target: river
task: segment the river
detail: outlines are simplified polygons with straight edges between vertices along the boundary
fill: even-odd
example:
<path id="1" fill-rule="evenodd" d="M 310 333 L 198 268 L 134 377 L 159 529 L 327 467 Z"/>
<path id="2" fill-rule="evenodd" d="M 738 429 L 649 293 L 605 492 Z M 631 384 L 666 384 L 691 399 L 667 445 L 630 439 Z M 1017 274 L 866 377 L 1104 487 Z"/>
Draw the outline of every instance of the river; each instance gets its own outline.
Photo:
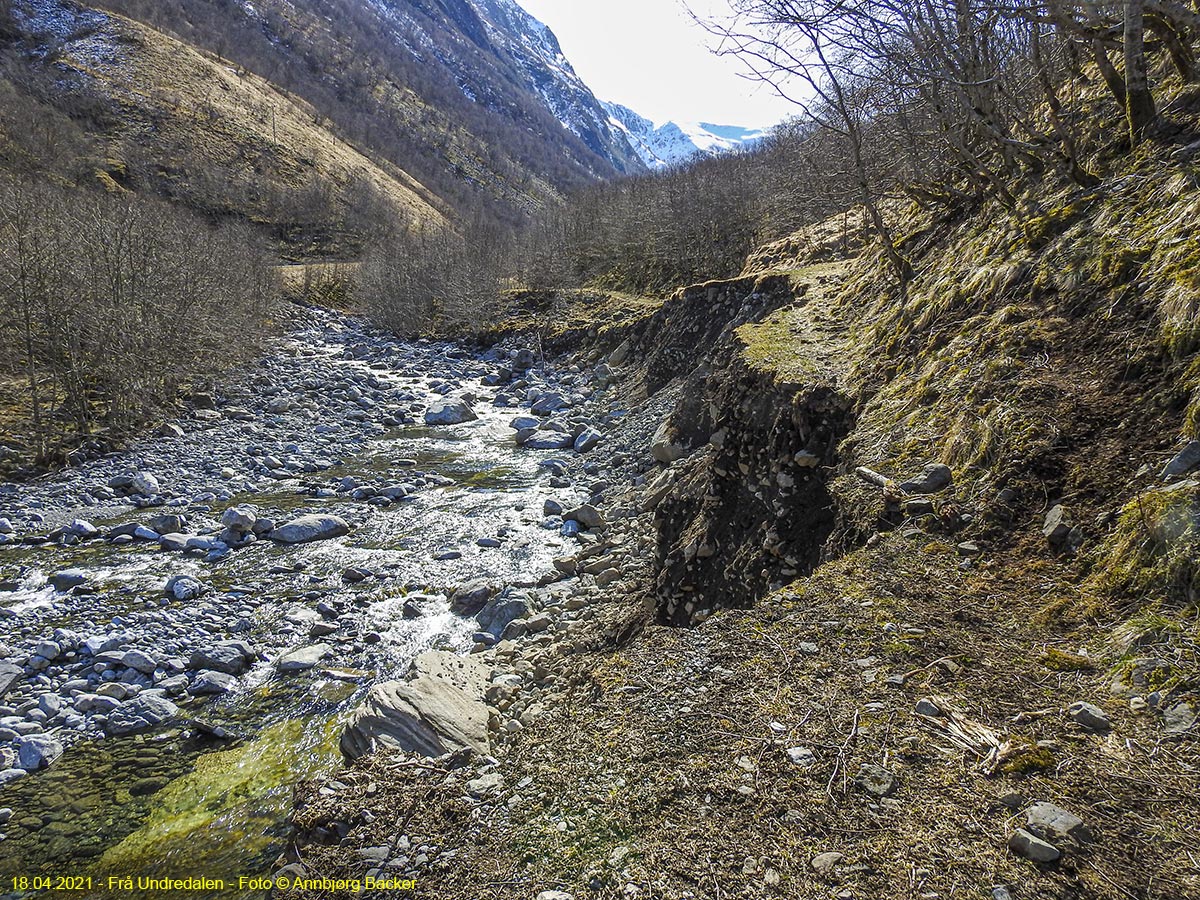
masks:
<path id="1" fill-rule="evenodd" d="M 128 450 L 5 492 L 0 514 L 13 528 L 0 552 L 0 640 L 5 658 L 23 669 L 0 706 L 0 739 L 46 733 L 66 748 L 52 765 L 0 786 L 0 833 L 0 888 L 6 897 L 55 895 L 54 878 L 87 878 L 71 896 L 130 896 L 124 887 L 106 888 L 108 876 L 200 876 L 225 880 L 231 888 L 188 893 L 194 898 L 256 895 L 234 887 L 239 876 L 269 875 L 284 844 L 292 786 L 297 780 L 341 766 L 337 745 L 341 722 L 373 683 L 401 675 L 418 652 L 435 647 L 468 652 L 478 625 L 451 612 L 448 598 L 455 585 L 480 576 L 514 591 L 531 590 L 565 546 L 559 520 L 543 515 L 545 499 L 578 500 L 550 453 L 518 448 L 509 422 L 552 386 L 579 404 L 591 393 L 578 376 L 527 375 L 524 383 L 491 385 L 505 354 L 476 357 L 449 344 L 395 342 L 337 314 L 309 310 L 263 361 L 216 386 L 214 409 L 179 418 L 182 433 L 145 438 Z M 336 514 L 352 526 L 345 536 L 297 546 L 260 540 L 227 553 L 178 553 L 151 541 L 104 539 L 114 527 L 167 514 L 185 516 L 187 533 L 216 534 L 223 510 L 242 504 L 277 523 L 305 513 Z M 227 692 L 199 695 L 191 653 L 226 640 L 244 640 L 253 651 L 253 663 Z M 179 713 L 155 727 L 115 737 L 105 725 L 114 705 L 157 694 L 171 698 Z M 421 412 L 439 399 L 467 394 L 480 418 L 463 424 L 426 427 Z M 294 674 L 281 674 L 274 661 L 291 649 L 320 643 L 329 649 L 318 665 Z M 106 486 L 137 472 L 151 473 L 161 489 L 151 505 Z M 102 535 L 70 545 L 37 542 L 57 529 L 83 519 Z M 206 588 L 201 597 L 181 602 L 163 590 L 169 578 L 190 575 Z M 83 583 L 66 591 L 51 585 L 52 575 L 76 569 Z M 131 650 L 150 657 L 151 672 L 126 667 Z M 116 698 L 80 712 L 101 688 Z M 62 654 L 48 662 L 35 654 L 50 641 Z"/>

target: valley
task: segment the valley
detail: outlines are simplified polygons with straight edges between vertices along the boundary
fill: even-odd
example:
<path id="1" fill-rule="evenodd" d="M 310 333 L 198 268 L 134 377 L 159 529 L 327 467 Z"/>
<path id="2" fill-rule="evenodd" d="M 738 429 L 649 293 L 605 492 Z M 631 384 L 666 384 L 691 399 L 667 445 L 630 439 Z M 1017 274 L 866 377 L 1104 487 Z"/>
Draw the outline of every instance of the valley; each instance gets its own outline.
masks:
<path id="1" fill-rule="evenodd" d="M 768 134 L 709 124 L 657 124 L 592 94 L 549 29 L 511 0 L 0 1 L 0 895 L 66 897 L 55 876 L 87 878 L 71 896 L 326 899 L 405 896 L 497 900 L 939 900 L 1191 900 L 1200 894 L 1200 101 L 1194 3 L 784 3 L 738 0 L 698 25 L 797 108 Z"/>

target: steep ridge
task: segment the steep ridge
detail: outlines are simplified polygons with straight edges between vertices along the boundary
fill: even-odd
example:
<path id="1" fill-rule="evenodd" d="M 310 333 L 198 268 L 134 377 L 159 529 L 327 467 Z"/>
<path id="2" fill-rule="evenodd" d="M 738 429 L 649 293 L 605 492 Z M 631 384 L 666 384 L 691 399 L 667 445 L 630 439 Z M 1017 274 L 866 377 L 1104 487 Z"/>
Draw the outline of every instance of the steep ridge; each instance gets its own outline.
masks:
<path id="1" fill-rule="evenodd" d="M 143 191 L 168 197 L 207 214 L 241 216 L 270 227 L 291 256 L 353 253 L 362 235 L 390 216 L 412 221 L 444 222 L 450 209 L 440 198 L 398 166 L 360 151 L 298 96 L 136 21 L 57 0 L 34 0 L 13 6 L 19 32 L 8 70 L 11 102 L 0 117 L 8 120 L 1 139 L 10 168 L 34 169 L 56 180 L 72 180 L 114 192 Z"/>

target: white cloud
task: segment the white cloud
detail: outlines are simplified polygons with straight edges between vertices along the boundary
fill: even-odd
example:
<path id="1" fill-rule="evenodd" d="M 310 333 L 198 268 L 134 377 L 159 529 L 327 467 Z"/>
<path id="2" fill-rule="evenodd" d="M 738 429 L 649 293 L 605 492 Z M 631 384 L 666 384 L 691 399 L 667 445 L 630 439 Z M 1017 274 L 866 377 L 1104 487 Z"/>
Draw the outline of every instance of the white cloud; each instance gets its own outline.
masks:
<path id="1" fill-rule="evenodd" d="M 795 113 L 795 107 L 777 96 L 770 86 L 739 77 L 748 70 L 737 58 L 710 53 L 717 40 L 691 19 L 682 0 L 517 0 L 525 9 L 553 29 L 573 67 L 600 99 L 618 102 L 655 121 L 699 121 L 760 127 L 772 125 Z M 690 7 L 702 16 L 728 15 L 728 5 L 720 0 L 691 0 Z"/>

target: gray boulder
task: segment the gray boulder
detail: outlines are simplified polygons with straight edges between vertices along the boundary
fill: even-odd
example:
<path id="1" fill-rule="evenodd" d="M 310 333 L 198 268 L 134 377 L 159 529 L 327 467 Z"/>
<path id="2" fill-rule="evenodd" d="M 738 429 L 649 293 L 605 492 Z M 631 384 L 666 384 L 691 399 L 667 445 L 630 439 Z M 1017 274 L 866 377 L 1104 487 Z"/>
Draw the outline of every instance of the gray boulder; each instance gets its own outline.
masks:
<path id="1" fill-rule="evenodd" d="M 522 432 L 518 434 L 518 443 L 527 449 L 536 450 L 560 450 L 572 448 L 574 442 L 570 434 L 552 431 L 535 430 L 531 432 Z"/>
<path id="2" fill-rule="evenodd" d="M 297 544 L 342 537 L 350 532 L 350 526 L 345 520 L 337 516 L 321 514 L 303 515 L 273 530 L 266 535 L 273 541 L 286 544 Z"/>
<path id="3" fill-rule="evenodd" d="M 144 523 L 146 527 L 160 535 L 183 533 L 187 527 L 187 518 L 177 514 L 163 514 L 152 517 Z"/>
<path id="4" fill-rule="evenodd" d="M 524 618 L 530 614 L 531 610 L 530 604 L 526 599 L 513 597 L 505 597 L 502 593 L 486 603 L 479 611 L 476 617 L 482 631 L 486 632 L 499 639 L 507 625 L 514 620 Z"/>
<path id="5" fill-rule="evenodd" d="M 224 641 L 213 646 L 194 650 L 189 660 L 189 667 L 198 670 L 210 670 L 230 675 L 240 675 L 249 669 L 255 657 L 253 649 L 245 641 Z"/>
<path id="6" fill-rule="evenodd" d="M 280 656 L 274 664 L 280 673 L 295 673 L 309 670 L 315 667 L 325 658 L 331 654 L 332 650 L 328 644 L 316 644 L 295 649 Z"/>
<path id="7" fill-rule="evenodd" d="M 195 577 L 180 574 L 169 579 L 164 588 L 165 593 L 182 602 L 194 600 L 202 596 L 209 588 Z"/>
<path id="8" fill-rule="evenodd" d="M 81 540 L 88 540 L 99 536 L 99 530 L 91 523 L 81 519 L 76 519 L 63 528 L 63 533 L 77 538 Z"/>
<path id="9" fill-rule="evenodd" d="M 59 758 L 64 751 L 63 745 L 54 737 L 44 734 L 37 734 L 21 738 L 17 746 L 19 767 L 27 771 L 35 771 L 49 766 Z"/>
<path id="10" fill-rule="evenodd" d="M 1061 854 L 1057 848 L 1051 844 L 1023 829 L 1017 829 L 1009 840 L 1008 845 L 1010 850 L 1017 855 L 1035 862 L 1044 863 L 1053 862 L 1060 858 Z"/>
<path id="11" fill-rule="evenodd" d="M 1193 440 L 1165 466 L 1161 474 L 1162 480 L 1170 480 L 1184 476 L 1200 466 L 1200 440 Z"/>
<path id="12" fill-rule="evenodd" d="M 122 664 L 126 667 L 143 674 L 152 674 L 157 667 L 157 663 L 155 659 L 143 651 L 137 650 L 131 650 L 124 653 L 122 660 Z"/>
<path id="13" fill-rule="evenodd" d="M 130 493 L 147 497 L 152 497 L 156 495 L 160 492 L 160 484 L 157 478 L 153 474 L 146 472 L 138 472 L 132 478 L 130 485 Z"/>
<path id="14" fill-rule="evenodd" d="M 575 451 L 581 453 L 585 453 L 596 447 L 605 439 L 605 435 L 601 432 L 592 428 L 588 428 L 575 439 L 574 446 Z"/>
<path id="15" fill-rule="evenodd" d="M 87 576 L 82 570 L 74 569 L 69 569 L 57 572 L 50 576 L 49 581 L 56 591 L 65 592 L 74 587 L 87 583 Z"/>
<path id="16" fill-rule="evenodd" d="M 519 432 L 537 429 L 540 424 L 540 420 L 534 417 L 522 415 L 514 418 L 510 423 L 510 427 Z"/>
<path id="17" fill-rule="evenodd" d="M 1093 704 L 1082 701 L 1076 701 L 1068 707 L 1068 717 L 1075 723 L 1086 730 L 1094 732 L 1105 732 L 1111 730 L 1113 724 L 1103 710 Z"/>
<path id="18" fill-rule="evenodd" d="M 1092 842 L 1093 838 L 1092 832 L 1081 818 L 1054 804 L 1047 802 L 1038 802 L 1026 810 L 1026 829 L 1035 836 L 1052 843 L 1061 850 L 1064 845 L 1079 845 Z"/>
<path id="19" fill-rule="evenodd" d="M 531 406 L 531 411 L 536 415 L 548 415 L 557 411 L 569 405 L 561 394 L 552 392 L 541 395 Z"/>
<path id="20" fill-rule="evenodd" d="M 687 455 L 687 451 L 679 439 L 672 425 L 668 422 L 664 422 L 658 428 L 651 441 L 651 455 L 656 461 L 666 464 L 671 464 Z"/>
<path id="21" fill-rule="evenodd" d="M 199 673 L 189 686 L 190 693 L 194 695 L 219 695 L 228 693 L 236 689 L 238 682 L 237 678 L 224 672 L 208 670 Z"/>
<path id="22" fill-rule="evenodd" d="M 8 692 L 21 683 L 24 677 L 24 670 L 19 666 L 4 660 L 0 660 L 0 699 L 7 695 Z"/>
<path id="23" fill-rule="evenodd" d="M 426 411 L 424 417 L 425 424 L 433 426 L 461 424 L 467 422 L 474 421 L 479 418 L 470 405 L 463 400 L 447 400 L 434 403 Z"/>
<path id="24" fill-rule="evenodd" d="M 252 531 L 257 520 L 257 512 L 249 506 L 235 506 L 226 509 L 221 515 L 221 524 L 227 529 L 236 533 L 246 534 Z"/>
<path id="25" fill-rule="evenodd" d="M 178 714 L 178 707 L 165 697 L 152 693 L 144 693 L 124 703 L 110 714 L 105 727 L 109 735 L 118 736 L 133 734 L 146 731 L 169 720 Z"/>
<path id="26" fill-rule="evenodd" d="M 474 579 L 456 587 L 450 597 L 450 607 L 453 612 L 459 615 L 473 615 L 482 609 L 494 592 L 494 588 L 484 579 Z"/>
<path id="27" fill-rule="evenodd" d="M 898 487 L 907 494 L 929 494 L 941 491 L 952 483 L 953 477 L 951 469 L 947 466 L 942 464 L 931 464 L 925 467 L 921 476 L 901 483 Z"/>
<path id="28" fill-rule="evenodd" d="M 593 505 L 585 504 L 563 513 L 563 520 L 578 522 L 581 527 L 587 529 L 594 529 L 603 528 L 606 524 L 603 515 Z"/>

